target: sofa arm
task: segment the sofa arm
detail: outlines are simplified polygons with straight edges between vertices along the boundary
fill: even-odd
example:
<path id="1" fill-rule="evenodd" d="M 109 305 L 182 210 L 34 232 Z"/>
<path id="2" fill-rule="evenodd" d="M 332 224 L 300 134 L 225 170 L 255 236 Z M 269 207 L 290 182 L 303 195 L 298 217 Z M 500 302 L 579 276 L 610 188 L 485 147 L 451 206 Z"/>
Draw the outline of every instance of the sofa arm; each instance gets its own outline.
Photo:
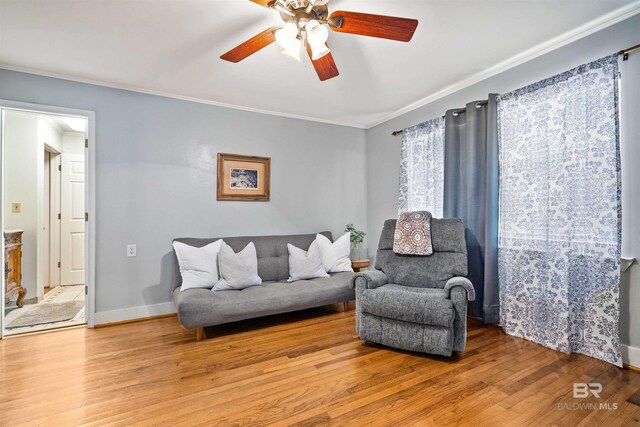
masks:
<path id="1" fill-rule="evenodd" d="M 353 276 L 350 283 L 350 288 L 355 289 L 356 299 L 356 332 L 360 337 L 361 310 L 361 302 L 365 289 L 374 289 L 382 286 L 388 283 L 388 278 L 381 270 L 368 270 L 363 272 L 357 273 Z"/>
<path id="2" fill-rule="evenodd" d="M 351 278 L 350 286 L 352 289 L 356 288 L 356 284 L 362 284 L 364 289 L 374 289 L 388 283 L 388 279 L 386 274 L 379 270 L 368 270 L 363 272 L 357 273 Z"/>
<path id="3" fill-rule="evenodd" d="M 466 339 L 467 333 L 466 329 L 468 301 L 475 301 L 475 291 L 470 281 L 464 277 L 453 277 L 446 282 L 444 288 L 448 293 L 449 298 L 453 303 L 455 314 L 453 328 L 454 326 L 454 338 L 453 347 L 454 351 L 463 352 L 466 346 Z"/>
<path id="4" fill-rule="evenodd" d="M 444 290 L 448 292 L 450 296 L 452 289 L 457 288 L 462 288 L 462 290 L 466 291 L 466 296 L 468 301 L 475 301 L 475 290 L 471 282 L 467 278 L 463 277 L 453 277 L 447 281 L 445 285 Z"/>

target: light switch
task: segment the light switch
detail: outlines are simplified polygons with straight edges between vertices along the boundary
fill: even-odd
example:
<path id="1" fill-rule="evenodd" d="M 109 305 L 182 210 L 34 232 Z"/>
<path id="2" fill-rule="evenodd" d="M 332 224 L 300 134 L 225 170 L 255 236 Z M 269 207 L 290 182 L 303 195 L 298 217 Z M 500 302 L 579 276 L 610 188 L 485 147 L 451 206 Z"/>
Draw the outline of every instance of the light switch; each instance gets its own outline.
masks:
<path id="1" fill-rule="evenodd" d="M 137 253 L 136 245 L 134 244 L 128 244 L 127 247 L 127 257 L 136 257 Z"/>
<path id="2" fill-rule="evenodd" d="M 12 203 L 12 213 L 21 213 L 21 203 Z"/>

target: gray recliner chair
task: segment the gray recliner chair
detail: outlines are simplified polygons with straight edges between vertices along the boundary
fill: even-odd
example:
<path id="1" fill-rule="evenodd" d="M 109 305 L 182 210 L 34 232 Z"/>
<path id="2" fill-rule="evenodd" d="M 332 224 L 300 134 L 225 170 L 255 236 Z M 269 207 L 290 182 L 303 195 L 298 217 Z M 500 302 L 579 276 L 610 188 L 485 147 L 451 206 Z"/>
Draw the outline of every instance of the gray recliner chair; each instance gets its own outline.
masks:
<path id="1" fill-rule="evenodd" d="M 428 256 L 418 256 L 398 255 L 393 252 L 393 243 L 396 220 L 385 220 L 378 247 L 375 269 L 356 274 L 350 284 L 356 291 L 356 330 L 361 339 L 401 349 L 448 356 L 454 351 L 463 352 L 466 345 L 466 325 L 467 303 L 475 299 L 474 289 L 470 281 L 464 277 L 467 273 L 467 255 L 464 224 L 458 219 L 434 219 L 431 224 L 433 254 Z"/>

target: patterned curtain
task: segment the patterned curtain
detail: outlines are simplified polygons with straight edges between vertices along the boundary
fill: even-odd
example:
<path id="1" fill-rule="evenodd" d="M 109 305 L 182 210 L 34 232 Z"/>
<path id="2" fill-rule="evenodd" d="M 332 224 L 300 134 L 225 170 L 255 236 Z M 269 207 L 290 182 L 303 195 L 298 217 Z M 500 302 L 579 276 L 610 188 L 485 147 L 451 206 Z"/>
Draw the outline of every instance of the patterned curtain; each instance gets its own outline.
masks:
<path id="1" fill-rule="evenodd" d="M 444 118 L 440 117 L 404 130 L 401 153 L 398 212 L 427 210 L 436 218 L 442 218 L 443 202 L 444 174 Z"/>
<path id="2" fill-rule="evenodd" d="M 617 86 L 617 55 L 612 55 L 500 97 L 498 109 L 500 153 L 500 222 L 499 251 L 500 313 L 501 325 L 508 334 L 524 338 L 565 353 L 582 353 L 621 366 L 618 326 L 619 309 L 618 294 L 621 247 L 621 199 Z"/>

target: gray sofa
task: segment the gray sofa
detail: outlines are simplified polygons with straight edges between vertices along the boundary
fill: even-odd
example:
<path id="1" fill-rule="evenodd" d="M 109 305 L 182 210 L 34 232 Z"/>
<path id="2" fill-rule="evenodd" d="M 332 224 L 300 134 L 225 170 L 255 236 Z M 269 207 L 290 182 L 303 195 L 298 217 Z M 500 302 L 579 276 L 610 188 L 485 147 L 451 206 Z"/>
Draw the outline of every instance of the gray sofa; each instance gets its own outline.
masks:
<path id="1" fill-rule="evenodd" d="M 467 273 L 467 255 L 464 224 L 458 219 L 433 219 L 431 224 L 431 234 L 434 253 L 429 256 L 418 256 L 398 255 L 393 252 L 393 243 L 396 220 L 385 220 L 378 247 L 375 269 L 353 275 L 352 286 L 356 292 L 356 330 L 361 339 L 407 350 L 450 356 L 453 351 L 463 352 L 466 344 L 466 326 L 467 302 L 476 299 L 472 283 L 464 277 Z"/>
<path id="2" fill-rule="evenodd" d="M 243 249 L 248 243 L 253 242 L 256 248 L 258 260 L 258 273 L 264 285 L 247 288 L 243 290 L 212 291 L 207 289 L 190 289 L 180 292 L 182 281 L 176 257 L 174 252 L 174 282 L 173 299 L 181 325 L 190 328 L 196 328 L 198 341 L 204 337 L 203 327 L 211 326 L 263 316 L 346 302 L 355 299 L 354 290 L 349 286 L 354 273 L 348 272 L 332 274 L 330 278 L 297 281 L 289 283 L 289 268 L 287 242 L 306 251 L 315 239 L 315 234 L 299 235 L 232 237 L 226 237 L 222 239 L 237 252 Z M 220 238 L 178 238 L 174 240 L 191 246 L 202 247 Z M 331 232 L 322 232 L 322 234 L 332 241 Z"/>

